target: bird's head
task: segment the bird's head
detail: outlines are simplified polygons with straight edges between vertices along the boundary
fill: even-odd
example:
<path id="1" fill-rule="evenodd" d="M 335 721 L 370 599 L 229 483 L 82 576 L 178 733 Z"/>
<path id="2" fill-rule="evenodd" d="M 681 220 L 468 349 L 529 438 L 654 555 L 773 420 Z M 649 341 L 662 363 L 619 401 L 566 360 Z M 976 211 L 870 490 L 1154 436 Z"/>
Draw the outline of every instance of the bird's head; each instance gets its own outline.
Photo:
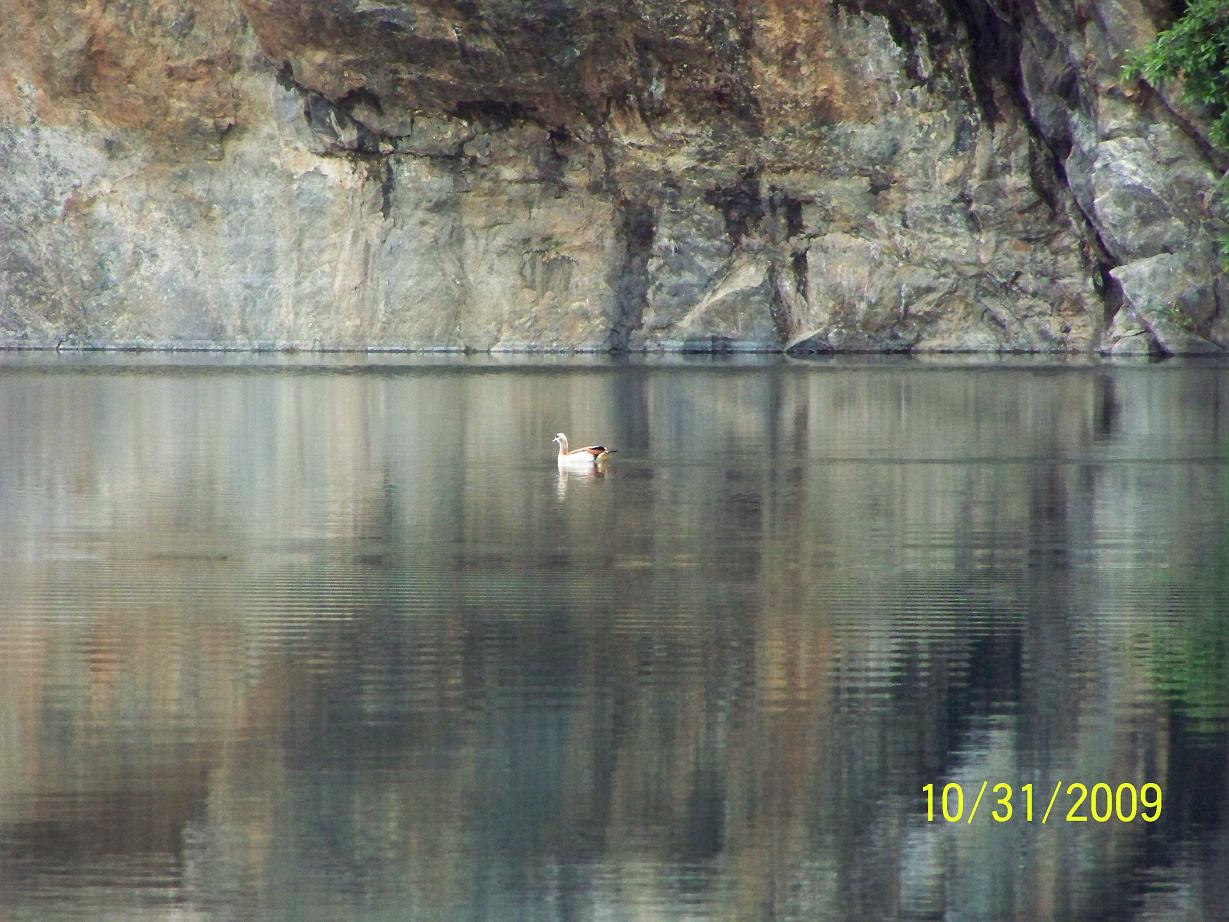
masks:
<path id="1" fill-rule="evenodd" d="M 557 433 L 551 441 L 554 443 L 559 443 L 567 437 L 562 433 Z"/>

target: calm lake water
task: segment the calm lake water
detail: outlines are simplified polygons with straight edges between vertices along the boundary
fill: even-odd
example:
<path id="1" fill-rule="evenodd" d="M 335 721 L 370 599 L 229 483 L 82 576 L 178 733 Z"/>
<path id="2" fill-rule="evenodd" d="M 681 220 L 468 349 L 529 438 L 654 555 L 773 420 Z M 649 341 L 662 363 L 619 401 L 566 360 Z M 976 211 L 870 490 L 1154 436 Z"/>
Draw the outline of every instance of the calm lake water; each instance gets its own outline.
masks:
<path id="1" fill-rule="evenodd" d="M 11 355 L 0 357 L 0 919 L 522 920 L 1221 919 L 1229 896 L 1229 366 L 794 360 L 509 361 Z M 1122 791 L 1122 810 L 1146 781 L 1164 794 L 1159 820 L 1067 822 L 1070 782 Z M 558 473 L 550 440 L 555 431 L 619 448 L 604 477 Z M 961 822 L 928 821 L 925 785 L 963 789 Z M 1014 786 L 1013 818 L 992 820 L 999 782 Z M 1036 791 L 1032 823 L 1025 819 L 1024 784 Z M 1046 824 L 1040 818 L 1057 783 L 1064 787 Z"/>

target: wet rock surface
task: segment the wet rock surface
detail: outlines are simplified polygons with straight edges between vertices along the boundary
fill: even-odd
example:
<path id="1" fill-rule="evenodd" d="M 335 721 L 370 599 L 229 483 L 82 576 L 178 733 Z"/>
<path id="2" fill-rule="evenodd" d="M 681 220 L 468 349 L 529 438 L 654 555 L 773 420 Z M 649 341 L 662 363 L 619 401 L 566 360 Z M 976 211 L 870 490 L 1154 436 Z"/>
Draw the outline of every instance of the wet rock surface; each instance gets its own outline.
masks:
<path id="1" fill-rule="evenodd" d="M 1173 16 L 1167 4 L 1138 0 L 845 2 L 605 0 L 368 3 L 253 0 L 72 5 L 14 0 L 0 23 L 0 267 L 0 344 L 11 345 L 440 349 L 965 350 L 1217 352 L 1229 341 L 1210 190 L 1226 163 L 1209 146 L 1198 116 L 1151 89 L 1119 80 L 1123 52 L 1143 45 Z"/>

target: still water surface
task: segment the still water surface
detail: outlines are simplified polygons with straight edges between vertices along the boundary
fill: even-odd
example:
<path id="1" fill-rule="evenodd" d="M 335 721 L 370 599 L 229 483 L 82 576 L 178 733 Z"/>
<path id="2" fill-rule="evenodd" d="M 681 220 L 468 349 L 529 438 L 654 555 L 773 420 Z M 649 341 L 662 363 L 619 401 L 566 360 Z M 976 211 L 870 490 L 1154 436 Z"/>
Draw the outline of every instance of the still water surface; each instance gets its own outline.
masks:
<path id="1" fill-rule="evenodd" d="M 0 919 L 542 920 L 1225 919 L 1229 900 L 1229 367 L 1172 364 L 1120 367 L 966 363 L 730 361 L 499 363 L 494 362 L 9 356 L 0 360 Z M 1159 822 L 1065 823 L 1066 797 L 1042 826 L 1043 803 L 1057 782 L 1158 783 L 1165 799 Z M 972 823 L 927 822 L 923 785 L 961 782 L 971 803 L 983 780 L 1039 790 L 1035 819 L 993 823 L 990 794 Z M 558 473 L 549 439 L 559 430 L 620 449 L 604 477 Z"/>

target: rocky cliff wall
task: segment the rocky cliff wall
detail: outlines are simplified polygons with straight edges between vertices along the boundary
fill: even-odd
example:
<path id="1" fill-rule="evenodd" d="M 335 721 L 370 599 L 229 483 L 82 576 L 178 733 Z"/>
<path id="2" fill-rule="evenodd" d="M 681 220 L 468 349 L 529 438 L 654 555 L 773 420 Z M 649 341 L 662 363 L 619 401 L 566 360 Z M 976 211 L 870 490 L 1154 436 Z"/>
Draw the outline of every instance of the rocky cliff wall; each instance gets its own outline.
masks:
<path id="1" fill-rule="evenodd" d="M 1209 148 L 1202 119 L 1154 90 L 1119 80 L 1123 52 L 1146 44 L 1175 14 L 1163 0 L 672 0 L 85 0 L 0 0 L 0 345 L 490 349 L 972 349 L 1218 352 L 1229 345 L 1229 287 L 1219 272 L 1209 191 L 1227 163 Z"/>

